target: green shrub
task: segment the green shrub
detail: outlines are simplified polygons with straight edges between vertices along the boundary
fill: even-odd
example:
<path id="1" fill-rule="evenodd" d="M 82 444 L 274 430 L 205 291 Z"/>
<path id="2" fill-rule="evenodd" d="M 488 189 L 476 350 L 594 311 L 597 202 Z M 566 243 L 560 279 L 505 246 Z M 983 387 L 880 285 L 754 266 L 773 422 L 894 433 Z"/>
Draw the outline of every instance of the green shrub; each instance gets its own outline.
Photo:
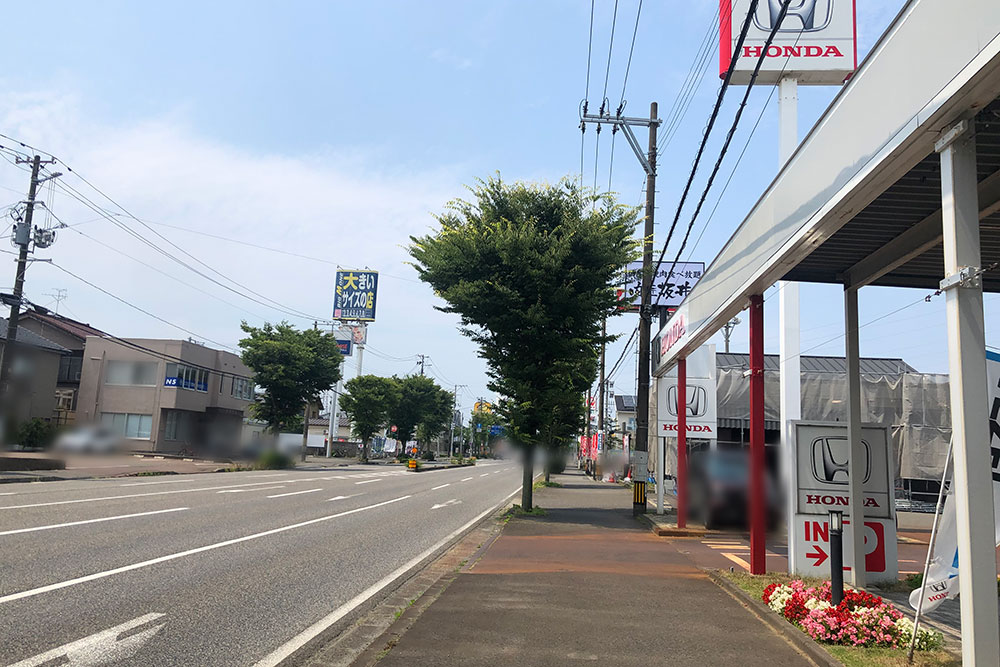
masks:
<path id="1" fill-rule="evenodd" d="M 289 468 L 292 464 L 291 458 L 280 452 L 274 450 L 270 450 L 263 453 L 258 459 L 256 465 L 256 469 L 269 470 L 273 470 Z"/>
<path id="2" fill-rule="evenodd" d="M 428 450 L 421 453 L 420 458 L 426 461 L 435 461 L 435 455 L 433 451 Z"/>
<path id="3" fill-rule="evenodd" d="M 47 447 L 51 444 L 55 437 L 57 429 L 54 425 L 39 418 L 34 418 L 21 424 L 17 430 L 16 439 L 16 443 L 24 448 L 43 448 Z"/>

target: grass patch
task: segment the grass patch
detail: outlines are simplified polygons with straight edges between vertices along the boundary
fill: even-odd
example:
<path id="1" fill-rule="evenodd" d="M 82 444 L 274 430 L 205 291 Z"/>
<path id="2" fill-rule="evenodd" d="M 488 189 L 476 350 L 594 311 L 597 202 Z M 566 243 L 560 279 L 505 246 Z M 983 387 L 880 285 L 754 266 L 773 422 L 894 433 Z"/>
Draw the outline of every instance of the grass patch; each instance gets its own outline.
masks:
<path id="1" fill-rule="evenodd" d="M 541 480 L 537 480 L 533 485 L 533 489 L 547 488 L 562 488 L 562 484 L 556 482 Z"/>
<path id="2" fill-rule="evenodd" d="M 765 588 L 772 582 L 779 582 L 784 583 L 800 579 L 809 586 L 820 586 L 827 580 L 814 577 L 802 577 L 785 573 L 774 572 L 759 576 L 740 571 L 735 572 L 719 571 L 719 574 L 729 579 L 739 587 L 757 600 L 761 600 Z"/>
<path id="3" fill-rule="evenodd" d="M 866 648 L 821 644 L 832 656 L 843 663 L 847 667 L 901 667 L 908 666 L 906 649 L 874 648 Z M 925 651 L 914 651 L 913 665 L 920 667 L 957 667 L 961 665 L 961 658 L 940 649 Z"/>
<path id="4" fill-rule="evenodd" d="M 148 477 L 157 476 L 170 475 L 179 474 L 174 471 L 142 471 L 127 476 L 134 477 Z"/>
<path id="5" fill-rule="evenodd" d="M 535 506 L 529 510 L 525 510 L 518 504 L 514 504 L 509 511 L 509 516 L 545 516 L 545 511 L 541 507 Z"/>
<path id="6" fill-rule="evenodd" d="M 231 466 L 218 469 L 214 472 L 239 472 L 252 471 L 257 469 L 251 466 L 245 466 L 238 465 L 234 466 Z"/>

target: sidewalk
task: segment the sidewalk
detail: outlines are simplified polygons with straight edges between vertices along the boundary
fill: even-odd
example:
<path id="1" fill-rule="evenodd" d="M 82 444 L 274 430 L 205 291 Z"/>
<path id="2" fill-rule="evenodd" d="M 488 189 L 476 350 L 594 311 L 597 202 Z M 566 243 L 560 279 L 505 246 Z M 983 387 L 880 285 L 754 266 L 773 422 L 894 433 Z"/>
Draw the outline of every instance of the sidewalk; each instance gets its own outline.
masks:
<path id="1" fill-rule="evenodd" d="M 575 470 L 552 478 L 564 487 L 536 490 L 536 503 L 546 511 L 543 516 L 515 516 L 479 560 L 471 563 L 378 662 L 379 667 L 449 665 L 562 665 L 579 662 L 622 665 L 684 664 L 807 665 L 812 663 L 712 581 L 670 542 L 656 537 L 630 514 L 631 491 L 616 485 L 594 483 Z"/>

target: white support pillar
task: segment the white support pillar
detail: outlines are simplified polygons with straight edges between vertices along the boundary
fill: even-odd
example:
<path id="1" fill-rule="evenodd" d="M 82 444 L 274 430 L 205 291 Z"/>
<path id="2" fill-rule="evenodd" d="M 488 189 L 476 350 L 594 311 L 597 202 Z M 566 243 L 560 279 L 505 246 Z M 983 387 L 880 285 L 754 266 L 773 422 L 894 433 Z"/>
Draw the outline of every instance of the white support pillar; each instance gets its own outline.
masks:
<path id="1" fill-rule="evenodd" d="M 779 407 L 781 428 L 782 462 L 780 471 L 785 484 L 787 501 L 786 516 L 790 524 L 795 511 L 796 489 L 792 487 L 795 467 L 794 432 L 791 422 L 801 419 L 801 401 L 799 285 L 795 282 L 779 281 L 778 286 L 779 316 L 779 368 L 780 372 Z M 797 80 L 792 77 L 783 77 L 779 82 L 779 168 L 783 167 L 798 145 L 797 118 Z M 788 543 L 788 557 L 789 571 L 792 572 L 796 561 L 796 540 L 789 538 Z"/>
<path id="2" fill-rule="evenodd" d="M 861 437 L 861 387 L 859 341 L 858 290 L 849 288 L 844 291 L 845 307 L 845 344 L 847 391 L 846 399 L 849 449 L 848 469 L 849 481 L 849 499 L 848 512 L 850 516 L 850 529 L 853 539 L 851 559 L 851 585 L 855 587 L 864 587 L 866 583 L 863 497 L 864 463 L 867 458 Z"/>
<path id="3" fill-rule="evenodd" d="M 954 485 L 958 548 L 963 665 L 1000 665 L 1000 636 L 996 590 L 996 559 L 987 394 L 983 298 L 979 269 L 981 264 L 976 149 L 972 121 L 962 121 L 944 135 L 935 148 L 940 152 L 944 265 L 945 278 L 941 286 L 945 290 L 954 457 Z"/>
<path id="4" fill-rule="evenodd" d="M 664 514 L 664 490 L 663 486 L 665 458 L 665 438 L 656 435 L 655 465 L 656 483 L 655 487 L 656 491 L 656 513 L 660 515 Z"/>

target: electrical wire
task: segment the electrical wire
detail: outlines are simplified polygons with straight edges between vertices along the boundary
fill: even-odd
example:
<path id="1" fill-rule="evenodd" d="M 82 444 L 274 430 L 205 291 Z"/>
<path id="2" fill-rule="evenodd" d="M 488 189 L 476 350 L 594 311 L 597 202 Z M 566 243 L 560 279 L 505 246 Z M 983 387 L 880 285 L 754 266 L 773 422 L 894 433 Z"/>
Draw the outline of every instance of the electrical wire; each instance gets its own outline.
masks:
<path id="1" fill-rule="evenodd" d="M 603 117 L 605 110 L 605 105 L 607 102 L 607 90 L 609 79 L 616 25 L 617 15 L 619 0 L 615 0 L 609 45 L 608 58 L 607 57 L 606 73 L 602 95 L 601 114 Z"/>
<path id="2" fill-rule="evenodd" d="M 587 66 L 586 83 L 584 101 L 584 113 L 586 113 L 586 108 L 589 98 L 589 90 L 592 56 L 593 34 L 595 0 L 592 0 L 591 4 L 589 38 L 588 47 Z"/>
<path id="3" fill-rule="evenodd" d="M 724 159 L 735 133 L 767 53 L 787 12 L 791 0 L 784 0 L 779 14 L 765 42 L 757 61 L 722 148 L 685 232 L 680 248 L 667 274 L 669 276 L 673 271 L 682 254 L 694 225 Z M 664 281 L 656 298 L 653 302 L 657 301 L 666 289 L 668 282 Z M 660 268 L 659 260 L 654 271 L 654 276 Z"/>
<path id="4" fill-rule="evenodd" d="M 625 105 L 625 97 L 628 79 L 635 45 L 642 7 L 642 0 L 639 0 L 637 8 L 635 24 L 628 57 L 627 64 L 625 71 L 620 102 L 617 112 L 619 116 L 622 112 Z"/>
<path id="5" fill-rule="evenodd" d="M 672 137 L 672 133 L 679 122 L 685 116 L 691 100 L 704 79 L 708 66 L 708 58 L 713 42 L 713 35 L 717 35 L 715 14 L 713 14 L 701 43 L 693 59 L 683 82 L 671 105 L 670 110 L 666 115 L 667 121 L 660 129 L 657 139 L 657 146 L 665 148 Z"/>
<path id="6" fill-rule="evenodd" d="M 731 60 L 704 133 L 691 170 L 684 188 L 664 244 L 653 270 L 653 277 L 657 274 L 678 222 L 710 135 L 716 121 L 738 61 L 738 56 L 741 50 L 758 4 L 758 0 L 751 0 L 751 5 L 743 25 Z M 762 51 L 762 55 L 767 52 Z"/>
<path id="7" fill-rule="evenodd" d="M 236 348 L 214 340 L 187 329 L 154 314 L 136 305 L 131 303 L 101 287 L 78 275 L 54 262 L 49 261 L 48 264 L 72 277 L 129 307 L 148 316 L 194 337 L 205 340 L 214 344 L 225 348 L 234 351 Z"/>

